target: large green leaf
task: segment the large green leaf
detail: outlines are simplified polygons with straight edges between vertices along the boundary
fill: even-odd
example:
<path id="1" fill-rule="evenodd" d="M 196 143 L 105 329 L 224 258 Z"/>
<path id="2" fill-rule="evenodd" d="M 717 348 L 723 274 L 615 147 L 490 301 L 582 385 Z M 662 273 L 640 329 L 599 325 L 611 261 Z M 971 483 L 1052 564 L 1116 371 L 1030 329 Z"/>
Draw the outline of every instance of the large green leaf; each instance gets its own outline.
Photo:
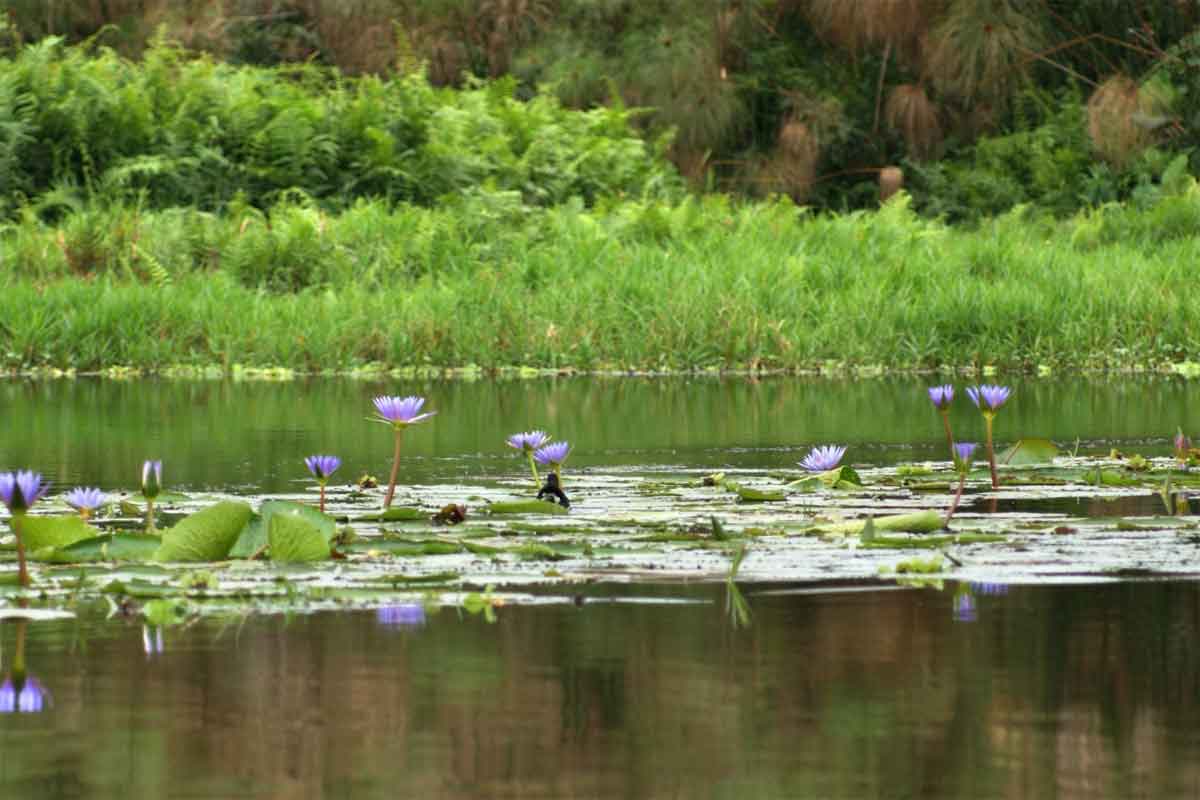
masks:
<path id="1" fill-rule="evenodd" d="M 1028 438 L 1017 441 L 997 456 L 997 463 L 1013 466 L 1024 466 L 1051 462 L 1059 453 L 1059 448 L 1052 442 L 1043 438 Z"/>
<path id="2" fill-rule="evenodd" d="M 78 541 L 94 537 L 101 533 L 98 529 L 88 524 L 77 514 L 53 516 L 25 516 L 20 523 L 20 530 L 23 543 L 27 551 L 32 554 L 45 548 L 61 548 Z"/>
<path id="3" fill-rule="evenodd" d="M 308 521 L 320 530 L 327 543 L 332 542 L 336 535 L 336 523 L 334 518 L 320 511 L 312 506 L 292 501 L 274 500 L 262 503 L 259 512 L 269 532 L 272 518 L 277 515 L 285 514 L 302 518 Z"/>
<path id="4" fill-rule="evenodd" d="M 163 541 L 155 557 L 158 561 L 175 561 L 186 562 L 215 561 L 225 559 L 252 516 L 251 506 L 243 502 L 231 501 L 223 501 L 190 515 L 163 534 Z"/>
<path id="5" fill-rule="evenodd" d="M 54 563 L 80 563 L 102 561 L 148 561 L 154 557 L 162 542 L 158 536 L 141 534 L 123 533 L 101 535 L 81 540 L 64 547 L 49 549 L 37 555 L 38 559 Z"/>
<path id="6" fill-rule="evenodd" d="M 336 524 L 334 518 L 321 512 L 312 506 L 292 501 L 273 500 L 262 503 L 258 514 L 253 515 L 228 555 L 232 558 L 250 558 L 262 551 L 268 544 L 268 534 L 272 518 L 278 514 L 296 516 L 307 520 L 318 528 L 330 543 L 336 537 Z"/>
<path id="7" fill-rule="evenodd" d="M 249 559 L 265 549 L 268 543 L 267 527 L 261 514 L 254 514 L 241 532 L 236 542 L 229 552 L 229 557 L 237 559 Z"/>
<path id="8" fill-rule="evenodd" d="M 267 523 L 271 560 L 279 562 L 308 562 L 324 560 L 330 558 L 330 549 L 329 540 L 323 531 L 308 516 L 284 511 L 271 515 Z"/>

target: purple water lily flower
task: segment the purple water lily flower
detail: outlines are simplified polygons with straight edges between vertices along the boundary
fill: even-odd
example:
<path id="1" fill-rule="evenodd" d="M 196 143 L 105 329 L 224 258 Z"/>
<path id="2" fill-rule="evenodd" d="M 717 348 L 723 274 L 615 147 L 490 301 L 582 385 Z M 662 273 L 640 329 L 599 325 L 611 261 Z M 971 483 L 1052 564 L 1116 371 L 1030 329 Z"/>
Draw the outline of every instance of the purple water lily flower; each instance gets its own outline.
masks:
<path id="1" fill-rule="evenodd" d="M 541 447 L 547 443 L 551 437 L 548 433 L 540 430 L 531 431 L 513 434 L 506 439 L 508 446 L 525 453 L 529 453 Z"/>
<path id="2" fill-rule="evenodd" d="M 426 621 L 426 614 L 424 606 L 418 603 L 409 603 L 399 605 L 382 607 L 376 610 L 377 622 L 382 625 L 400 627 L 418 627 L 424 625 Z"/>
<path id="3" fill-rule="evenodd" d="M 162 460 L 147 460 L 143 462 L 142 475 L 142 492 L 145 497 L 149 499 L 154 499 L 160 493 L 162 485 Z"/>
<path id="4" fill-rule="evenodd" d="M 438 412 L 419 413 L 425 402 L 424 397 L 410 396 L 402 398 L 394 396 L 376 396 L 373 401 L 378 413 L 379 421 L 385 422 L 397 427 L 420 423 L 433 416 Z"/>
<path id="5" fill-rule="evenodd" d="M 967 392 L 975 405 L 985 413 L 997 411 L 1009 398 L 1011 391 L 1009 387 L 997 385 L 984 384 L 976 387 L 968 387 Z"/>
<path id="6" fill-rule="evenodd" d="M 26 677 L 15 681 L 11 678 L 7 678 L 0 686 L 0 713 L 35 713 L 43 711 L 50 700 L 50 694 L 35 677 Z"/>
<path id="7" fill-rule="evenodd" d="M 30 471 L 20 471 L 16 472 L 0 473 L 0 498 L 13 514 L 22 513 L 31 507 L 44 496 L 49 487 L 48 483 L 43 483 L 41 474 Z"/>
<path id="8" fill-rule="evenodd" d="M 927 391 L 931 402 L 940 411 L 944 411 L 949 407 L 953 399 L 954 393 L 954 389 L 951 384 L 929 387 Z"/>
<path id="9" fill-rule="evenodd" d="M 825 472 L 836 468 L 846 452 L 846 446 L 829 445 L 812 448 L 805 458 L 799 462 L 800 466 L 811 472 Z"/>
<path id="10" fill-rule="evenodd" d="M 31 585 L 22 538 L 18 524 L 25 513 L 32 506 L 45 494 L 49 487 L 49 483 L 44 483 L 41 474 L 30 471 L 0 473 L 0 498 L 13 516 L 10 523 L 16 538 L 18 567 L 18 582 L 20 586 L 27 588 Z"/>
<path id="11" fill-rule="evenodd" d="M 984 595 L 989 595 L 993 596 L 1000 595 L 1006 595 L 1009 590 L 1009 584 L 992 582 L 971 582 L 970 587 L 973 592 Z"/>
<path id="12" fill-rule="evenodd" d="M 65 503 L 80 512 L 91 512 L 104 505 L 107 501 L 107 495 L 98 488 L 74 488 L 62 496 Z"/>
<path id="13" fill-rule="evenodd" d="M 969 470 L 973 457 L 974 453 L 978 446 L 976 443 L 968 442 L 960 442 L 955 444 L 954 449 L 954 460 L 956 468 L 965 471 Z"/>
<path id="14" fill-rule="evenodd" d="M 314 455 L 305 458 L 305 464 L 312 475 L 319 481 L 324 482 L 341 466 L 341 459 L 333 455 Z"/>
<path id="15" fill-rule="evenodd" d="M 44 483 L 41 474 L 30 471 L 0 473 L 0 498 L 12 514 L 21 514 L 31 507 L 44 496 L 49 487 L 49 483 Z"/>
<path id="16" fill-rule="evenodd" d="M 556 467 L 560 466 L 566 459 L 570 450 L 570 446 L 568 442 L 562 441 L 545 445 L 537 449 L 534 453 L 534 457 L 536 461 L 544 466 Z"/>
<path id="17" fill-rule="evenodd" d="M 420 413 L 425 401 L 424 397 L 410 396 L 402 398 L 393 396 L 376 396 L 373 401 L 377 411 L 377 420 L 391 425 L 395 434 L 395 445 L 392 468 L 383 504 L 385 509 L 390 508 L 394 496 L 399 466 L 402 434 L 408 426 L 422 422 L 434 416 L 437 412 Z"/>

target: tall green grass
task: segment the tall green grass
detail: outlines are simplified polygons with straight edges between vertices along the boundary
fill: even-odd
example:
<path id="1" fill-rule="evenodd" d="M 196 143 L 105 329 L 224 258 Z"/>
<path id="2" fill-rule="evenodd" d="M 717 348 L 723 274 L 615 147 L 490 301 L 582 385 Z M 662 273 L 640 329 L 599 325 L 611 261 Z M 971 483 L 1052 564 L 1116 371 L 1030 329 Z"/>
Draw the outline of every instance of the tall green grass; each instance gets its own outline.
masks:
<path id="1" fill-rule="evenodd" d="M 1122 367 L 1194 359 L 1200 351 L 1200 299 L 1192 275 L 1200 250 L 1200 193 L 1191 179 L 1147 208 L 1109 207 L 1061 223 L 1016 211 L 968 232 L 916 217 L 903 197 L 878 212 L 815 217 L 785 202 L 738 206 L 719 196 L 676 203 L 626 202 L 590 210 L 578 204 L 535 210 L 486 193 L 452 207 L 427 209 L 362 202 L 336 216 L 302 204 L 281 204 L 265 215 L 89 206 L 53 228 L 32 217 L 0 229 L 0 358 L 8 369 L 49 365 L 90 369 L 116 364 L 155 368 L 174 364 L 283 365 L 305 370 L 348 369 L 374 361 L 394 365 L 523 365 L 593 369 L 810 368 L 831 361 L 896 368 L 991 364 L 1008 368 Z M 92 247 L 92 262 L 69 256 L 76 238 Z"/>

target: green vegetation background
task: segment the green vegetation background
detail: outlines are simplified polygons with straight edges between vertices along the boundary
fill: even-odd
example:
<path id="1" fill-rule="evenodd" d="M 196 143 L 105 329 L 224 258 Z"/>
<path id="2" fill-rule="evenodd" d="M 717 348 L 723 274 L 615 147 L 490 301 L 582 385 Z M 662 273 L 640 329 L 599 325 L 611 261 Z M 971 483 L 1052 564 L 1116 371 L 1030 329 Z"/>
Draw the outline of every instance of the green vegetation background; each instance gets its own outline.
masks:
<path id="1" fill-rule="evenodd" d="M 1033 368 L 1153 366 L 1197 358 L 1197 303 L 1189 287 L 1200 209 L 1195 173 L 1200 81 L 1200 7 L 1171 0 L 1060 2 L 1053 0 L 702 0 L 698 3 L 550 0 L 288 2 L 124 0 L 44 4 L 17 0 L 0 32 L 0 357 L 2 368 L 278 364 L 307 370 L 352 369 L 369 364 L 575 367 L 581 369 L 809 368 L 831 362 L 896 367 L 963 365 Z"/>

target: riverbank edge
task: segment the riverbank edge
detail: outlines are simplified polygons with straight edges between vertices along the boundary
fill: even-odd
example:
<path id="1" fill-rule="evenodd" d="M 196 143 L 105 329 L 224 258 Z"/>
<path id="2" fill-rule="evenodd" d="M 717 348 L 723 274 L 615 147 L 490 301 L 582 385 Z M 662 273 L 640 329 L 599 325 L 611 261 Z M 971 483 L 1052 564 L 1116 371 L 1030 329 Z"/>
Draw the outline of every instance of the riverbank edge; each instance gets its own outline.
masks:
<path id="1" fill-rule="evenodd" d="M 1042 364 L 1034 368 L 991 365 L 975 366 L 891 367 L 830 362 L 801 367 L 769 368 L 746 366 L 651 370 L 610 368 L 580 369 L 571 367 L 549 368 L 526 366 L 405 366 L 369 365 L 350 369 L 310 371 L 281 366 L 170 365 L 162 368 L 115 365 L 97 370 L 82 370 L 47 367 L 0 371 L 0 380 L 57 380 L 84 379 L 129 380 L 151 378 L 174 380 L 205 380 L 288 381 L 318 378 L 333 378 L 372 381 L 386 379 L 409 380 L 523 380 L 584 377 L 611 379 L 628 378 L 738 378 L 749 379 L 794 377 L 833 380 L 905 377 L 989 378 L 1000 375 L 1031 376 L 1042 378 L 1070 376 L 1148 376 L 1169 378 L 1200 379 L 1200 361 L 1151 363 L 1057 369 Z"/>

